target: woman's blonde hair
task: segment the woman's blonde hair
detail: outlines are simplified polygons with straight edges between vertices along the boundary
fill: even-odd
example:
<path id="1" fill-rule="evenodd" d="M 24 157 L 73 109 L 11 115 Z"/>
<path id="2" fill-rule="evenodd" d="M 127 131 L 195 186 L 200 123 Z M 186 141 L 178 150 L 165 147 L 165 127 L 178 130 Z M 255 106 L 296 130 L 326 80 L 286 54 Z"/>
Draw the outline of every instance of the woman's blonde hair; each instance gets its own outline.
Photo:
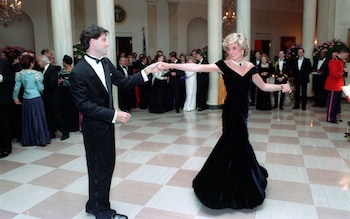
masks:
<path id="1" fill-rule="evenodd" d="M 249 48 L 246 37 L 241 33 L 234 33 L 227 35 L 222 44 L 224 51 L 226 51 L 227 52 L 229 44 L 236 43 L 241 47 L 244 52 L 243 57 L 246 57 L 249 53 Z"/>
<path id="2" fill-rule="evenodd" d="M 196 59 L 192 56 L 186 56 L 186 62 L 188 63 L 190 59 L 193 63 L 196 63 Z"/>

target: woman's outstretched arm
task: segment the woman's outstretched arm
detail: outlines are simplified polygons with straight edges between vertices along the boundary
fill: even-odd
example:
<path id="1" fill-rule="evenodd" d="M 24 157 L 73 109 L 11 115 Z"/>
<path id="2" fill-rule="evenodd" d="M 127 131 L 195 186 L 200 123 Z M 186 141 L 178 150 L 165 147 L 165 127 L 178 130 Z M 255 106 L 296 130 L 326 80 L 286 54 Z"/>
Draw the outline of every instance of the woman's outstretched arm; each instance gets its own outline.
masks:
<path id="1" fill-rule="evenodd" d="M 264 82 L 259 75 L 260 74 L 254 74 L 252 80 L 253 78 L 253 81 L 256 85 L 258 87 L 262 90 L 266 92 L 282 91 L 284 93 L 289 93 L 291 92 L 290 85 L 288 84 L 269 84 Z"/>
<path id="2" fill-rule="evenodd" d="M 173 69 L 172 68 L 184 71 L 201 72 L 220 72 L 220 70 L 217 66 L 216 64 L 203 64 L 187 63 L 183 64 L 165 63 L 160 63 L 157 67 L 161 70 Z"/>

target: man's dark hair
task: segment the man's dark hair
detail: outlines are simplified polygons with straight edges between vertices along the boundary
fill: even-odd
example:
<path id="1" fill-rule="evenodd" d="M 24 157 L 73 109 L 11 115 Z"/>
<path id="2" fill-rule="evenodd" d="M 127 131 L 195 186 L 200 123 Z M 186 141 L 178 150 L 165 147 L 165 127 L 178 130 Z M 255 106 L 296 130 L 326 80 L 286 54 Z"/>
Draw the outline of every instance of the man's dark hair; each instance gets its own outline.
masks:
<path id="1" fill-rule="evenodd" d="M 101 27 L 94 24 L 87 26 L 82 32 L 80 36 L 80 42 L 84 51 L 86 52 L 90 45 L 90 39 L 98 39 L 103 33 L 107 34 L 108 32 L 108 30 L 107 30 L 102 27 Z"/>
<path id="2" fill-rule="evenodd" d="M 50 50 L 47 48 L 45 48 L 41 50 L 41 55 L 45 55 L 44 54 L 49 52 Z"/>
<path id="3" fill-rule="evenodd" d="M 175 57 L 176 58 L 177 57 L 177 53 L 174 51 L 173 51 L 168 55 L 171 57 Z"/>
<path id="4" fill-rule="evenodd" d="M 204 55 L 204 53 L 202 49 L 197 49 L 196 52 L 196 54 L 198 54 L 203 57 Z"/>

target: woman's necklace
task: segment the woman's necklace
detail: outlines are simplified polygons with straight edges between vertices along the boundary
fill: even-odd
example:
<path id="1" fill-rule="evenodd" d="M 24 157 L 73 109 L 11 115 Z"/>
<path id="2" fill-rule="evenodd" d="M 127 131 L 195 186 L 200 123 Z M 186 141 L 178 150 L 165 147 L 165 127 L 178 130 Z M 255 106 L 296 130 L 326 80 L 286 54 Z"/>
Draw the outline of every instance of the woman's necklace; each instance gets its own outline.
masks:
<path id="1" fill-rule="evenodd" d="M 242 67 L 244 64 L 244 60 L 243 60 L 240 62 L 235 61 L 231 59 L 232 63 L 237 66 Z"/>

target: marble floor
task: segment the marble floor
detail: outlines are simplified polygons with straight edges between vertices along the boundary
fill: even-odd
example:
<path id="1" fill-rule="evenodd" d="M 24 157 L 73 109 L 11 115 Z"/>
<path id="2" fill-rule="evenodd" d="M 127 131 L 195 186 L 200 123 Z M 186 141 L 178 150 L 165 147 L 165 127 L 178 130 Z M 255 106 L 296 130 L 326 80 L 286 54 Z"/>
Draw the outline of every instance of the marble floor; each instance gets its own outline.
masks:
<path id="1" fill-rule="evenodd" d="M 250 139 L 259 161 L 269 172 L 265 203 L 253 210 L 212 210 L 202 206 L 195 196 L 191 187 L 192 180 L 203 164 L 221 134 L 221 110 L 210 110 L 181 113 L 170 112 L 163 114 L 151 114 L 143 110 L 133 110 L 131 122 L 123 125 L 116 125 L 117 158 L 111 192 L 111 205 L 121 213 L 128 215 L 130 219 L 207 219 L 211 218 L 268 219 L 309 219 L 324 218 L 341 219 L 350 218 L 350 144 L 344 136 L 347 123 L 350 118 L 350 104 L 344 102 L 342 106 L 342 117 L 345 121 L 338 124 L 325 123 L 325 108 L 318 108 L 308 105 L 307 110 L 292 110 L 290 102 L 285 105 L 285 110 L 258 111 L 251 107 L 248 126 L 250 133 Z M 70 138 L 64 141 L 55 138 L 47 147 L 21 147 L 19 143 L 14 143 L 13 154 L 0 160 L 0 219 L 38 219 L 95 218 L 84 211 L 88 190 L 86 165 L 81 132 L 72 133 Z"/>

